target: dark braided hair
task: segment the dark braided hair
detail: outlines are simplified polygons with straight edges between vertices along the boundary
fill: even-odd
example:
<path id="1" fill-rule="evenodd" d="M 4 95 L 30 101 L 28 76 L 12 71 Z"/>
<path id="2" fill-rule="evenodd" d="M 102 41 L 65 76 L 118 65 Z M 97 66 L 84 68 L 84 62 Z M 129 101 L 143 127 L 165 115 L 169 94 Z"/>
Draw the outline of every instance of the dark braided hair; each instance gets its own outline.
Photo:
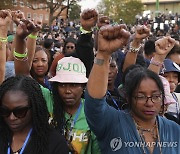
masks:
<path id="1" fill-rule="evenodd" d="M 52 90 L 54 102 L 54 108 L 53 106 L 54 111 L 53 112 L 54 116 L 53 119 L 54 123 L 54 127 L 63 134 L 64 132 L 63 133 L 65 122 L 65 115 L 64 117 L 65 112 L 63 103 L 62 103 L 63 101 L 60 96 L 58 92 L 58 84 L 57 82 L 53 82 L 52 85 Z"/>
<path id="2" fill-rule="evenodd" d="M 65 128 L 66 126 L 65 111 L 64 107 L 64 103 L 58 92 L 58 82 L 53 82 L 52 85 L 52 90 L 54 102 L 53 109 L 54 107 L 53 116 L 53 124 L 56 130 L 57 130 L 62 133 L 61 134 L 65 136 L 65 139 L 66 137 L 66 135 L 64 135 Z M 69 152 L 71 152 L 73 154 L 77 154 L 77 152 L 74 148 L 71 142 L 66 139 L 69 148 Z"/>
<path id="3" fill-rule="evenodd" d="M 45 100 L 44 100 L 39 84 L 35 80 L 30 77 L 24 76 L 14 76 L 16 77 L 11 77 L 4 81 L 0 87 L 0 105 L 2 104 L 2 100 L 5 94 L 9 91 L 15 91 L 19 90 L 24 92 L 28 97 L 28 100 L 29 104 L 33 107 L 31 108 L 32 114 L 32 123 L 33 131 L 31 136 L 31 140 L 33 152 L 33 154 L 36 154 L 45 153 L 48 143 L 48 133 L 50 129 L 48 122 L 49 115 Z M 7 153 L 8 143 L 11 142 L 12 138 L 12 133 L 2 117 L 0 117 L 0 151 L 3 153 Z"/>

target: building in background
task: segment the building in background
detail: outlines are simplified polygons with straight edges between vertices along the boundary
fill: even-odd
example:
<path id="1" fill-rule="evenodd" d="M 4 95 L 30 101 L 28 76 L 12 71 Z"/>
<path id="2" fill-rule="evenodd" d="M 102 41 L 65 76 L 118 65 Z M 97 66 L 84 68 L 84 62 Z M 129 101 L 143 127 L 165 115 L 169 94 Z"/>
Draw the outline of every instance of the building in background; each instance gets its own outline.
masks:
<path id="1" fill-rule="evenodd" d="M 159 8 L 158 12 L 165 14 L 176 14 L 176 13 L 180 14 L 180 0 L 159 0 Z M 154 16 L 155 16 L 157 10 L 156 7 L 157 7 L 156 4 L 157 0 L 141 0 L 144 5 L 144 9 L 146 10 L 150 10 L 151 11 L 151 15 Z"/>
<path id="2" fill-rule="evenodd" d="M 29 7 L 28 6 L 28 2 L 24 2 L 23 0 L 14 0 L 14 8 L 11 10 L 22 10 L 20 11 L 24 12 L 25 18 L 30 19 L 34 19 L 38 18 L 42 20 L 43 24 L 47 24 L 48 26 L 49 20 L 49 11 L 48 7 L 47 9 L 43 9 L 45 6 L 46 5 L 42 3 L 36 4 L 38 3 L 34 4 L 33 5 L 34 8 L 40 8 L 36 10 L 34 10 Z M 67 9 L 64 9 L 60 15 L 59 18 L 64 19 L 66 19 L 67 15 Z M 15 31 L 16 25 L 14 24 L 12 24 L 10 28 L 10 31 Z M 58 13 L 59 10 L 55 11 Z"/>

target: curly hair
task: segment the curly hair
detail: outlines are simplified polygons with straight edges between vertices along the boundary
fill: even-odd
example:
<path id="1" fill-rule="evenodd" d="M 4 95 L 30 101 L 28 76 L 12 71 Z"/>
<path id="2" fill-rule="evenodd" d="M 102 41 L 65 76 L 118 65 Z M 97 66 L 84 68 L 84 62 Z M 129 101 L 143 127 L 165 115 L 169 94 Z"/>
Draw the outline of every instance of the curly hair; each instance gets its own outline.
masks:
<path id="1" fill-rule="evenodd" d="M 28 101 L 32 108 L 31 107 L 32 115 L 32 127 L 33 129 L 31 137 L 33 153 L 36 154 L 43 153 L 48 150 L 47 149 L 48 139 L 50 127 L 48 123 L 49 115 L 45 100 L 44 99 L 41 90 L 40 85 L 35 80 L 30 77 L 24 76 L 20 75 L 22 76 L 19 76 L 11 77 L 4 81 L 0 87 L 0 105 L 2 104 L 2 100 L 5 94 L 9 91 L 18 91 L 16 90 L 23 91 L 28 97 Z M 8 126 L 5 122 L 3 117 L 0 117 L 0 151 L 6 154 L 8 146 L 8 143 L 11 143 L 12 139 L 12 133 Z"/>

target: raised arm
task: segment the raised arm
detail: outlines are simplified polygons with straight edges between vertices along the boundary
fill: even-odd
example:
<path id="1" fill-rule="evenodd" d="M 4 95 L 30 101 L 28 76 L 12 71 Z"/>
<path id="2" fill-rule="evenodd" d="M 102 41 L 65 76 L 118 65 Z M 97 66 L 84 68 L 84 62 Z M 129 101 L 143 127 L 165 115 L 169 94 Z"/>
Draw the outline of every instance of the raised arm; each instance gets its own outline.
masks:
<path id="1" fill-rule="evenodd" d="M 145 26 L 137 26 L 136 31 L 134 35 L 133 41 L 130 43 L 130 47 L 128 52 L 127 52 L 123 66 L 123 73 L 127 67 L 131 65 L 136 63 L 136 59 L 139 51 L 141 47 L 141 44 L 142 40 L 148 37 L 150 33 L 150 30 Z"/>
<path id="2" fill-rule="evenodd" d="M 0 10 L 0 84 L 4 81 L 5 75 L 5 70 L 6 56 L 6 52 L 7 36 L 8 28 L 10 24 L 12 19 L 10 18 L 12 18 L 9 10 Z"/>
<path id="3" fill-rule="evenodd" d="M 30 75 L 30 65 L 28 61 L 26 45 L 26 40 L 25 40 L 28 35 L 34 31 L 35 27 L 35 26 L 32 21 L 26 20 L 27 19 L 22 19 L 19 23 L 16 30 L 15 41 L 15 46 L 14 57 L 15 69 L 15 73 L 17 74 Z"/>
<path id="4" fill-rule="evenodd" d="M 93 9 L 87 9 L 82 12 L 80 20 L 81 22 L 81 26 L 80 31 L 81 29 L 81 34 L 78 39 L 76 47 L 76 51 L 78 56 L 84 64 L 86 68 L 86 72 L 87 77 L 88 77 L 92 67 L 94 58 L 94 51 L 93 53 L 94 42 L 92 38 L 93 28 L 96 24 L 97 23 L 98 13 Z"/>
<path id="5" fill-rule="evenodd" d="M 174 46 L 175 44 L 175 40 L 172 38 L 168 36 L 169 37 L 164 37 L 160 39 L 155 42 L 155 47 L 156 53 L 155 51 L 155 56 L 151 59 L 150 64 L 148 68 L 149 69 L 153 71 L 158 74 L 159 74 L 160 70 L 163 66 L 163 62 L 165 58 L 170 51 Z"/>
<path id="6" fill-rule="evenodd" d="M 35 52 L 36 46 L 36 42 L 39 31 L 40 29 L 41 31 L 42 25 L 42 21 L 38 19 L 35 21 L 34 20 L 35 28 L 32 33 L 28 35 L 27 40 L 27 44 L 28 56 L 28 60 L 30 68 L 31 68 L 33 59 Z"/>
<path id="7" fill-rule="evenodd" d="M 109 61 L 112 53 L 118 49 L 126 44 L 128 39 L 129 39 L 130 33 L 125 30 L 122 26 L 118 25 L 114 26 L 108 25 L 109 26 L 105 26 L 101 27 L 101 28 L 98 35 L 98 52 L 94 61 L 93 67 L 90 74 L 89 79 L 87 86 L 87 89 L 90 96 L 94 98 L 101 98 L 106 94 L 108 81 L 109 65 Z"/>

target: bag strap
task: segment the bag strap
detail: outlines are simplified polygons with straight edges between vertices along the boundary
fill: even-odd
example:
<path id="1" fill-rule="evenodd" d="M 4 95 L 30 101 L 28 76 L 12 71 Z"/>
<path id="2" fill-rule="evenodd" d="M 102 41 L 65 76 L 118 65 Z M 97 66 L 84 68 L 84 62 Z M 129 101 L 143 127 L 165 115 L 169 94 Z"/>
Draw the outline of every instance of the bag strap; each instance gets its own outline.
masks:
<path id="1" fill-rule="evenodd" d="M 179 105 L 180 108 L 180 93 L 176 93 L 174 92 L 175 95 L 178 101 Z"/>

